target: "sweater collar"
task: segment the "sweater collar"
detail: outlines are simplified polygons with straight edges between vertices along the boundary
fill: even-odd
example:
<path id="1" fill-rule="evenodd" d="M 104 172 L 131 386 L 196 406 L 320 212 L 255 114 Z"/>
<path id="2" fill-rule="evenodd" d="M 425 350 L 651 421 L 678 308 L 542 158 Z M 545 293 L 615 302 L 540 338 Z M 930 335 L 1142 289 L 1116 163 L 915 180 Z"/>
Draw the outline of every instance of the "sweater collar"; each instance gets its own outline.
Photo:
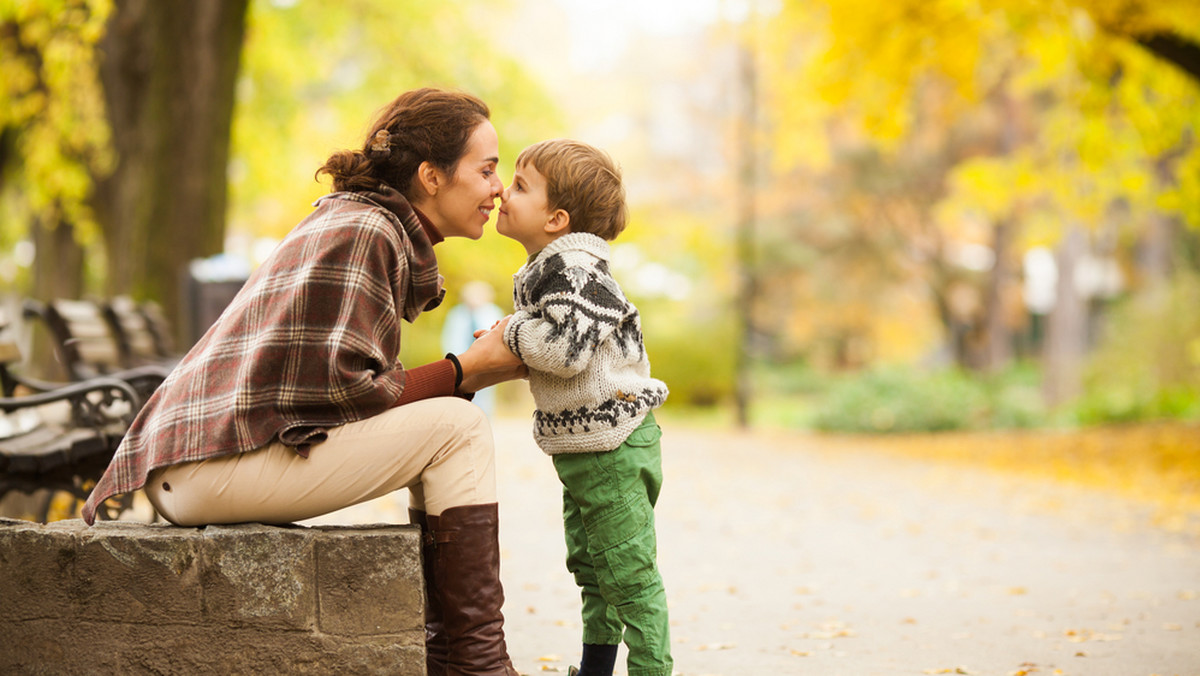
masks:
<path id="1" fill-rule="evenodd" d="M 610 256 L 610 246 L 607 241 L 595 234 L 583 232 L 573 232 L 558 237 L 540 251 L 529 257 L 528 264 L 544 257 L 567 251 L 581 251 L 590 254 L 603 261 L 608 261 Z"/>
<path id="2" fill-rule="evenodd" d="M 430 240 L 432 245 L 436 245 L 446 240 L 440 232 L 430 219 L 413 205 L 412 209 Z"/>

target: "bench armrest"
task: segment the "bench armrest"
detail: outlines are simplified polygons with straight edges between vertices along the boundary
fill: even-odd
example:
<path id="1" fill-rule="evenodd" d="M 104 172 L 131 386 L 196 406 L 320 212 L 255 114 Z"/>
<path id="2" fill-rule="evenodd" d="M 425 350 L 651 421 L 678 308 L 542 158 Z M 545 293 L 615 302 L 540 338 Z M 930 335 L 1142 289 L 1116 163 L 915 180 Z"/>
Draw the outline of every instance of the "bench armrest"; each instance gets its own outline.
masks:
<path id="1" fill-rule="evenodd" d="M 142 401 L 135 389 L 127 382 L 117 378 L 104 376 L 65 385 L 49 391 L 21 397 L 0 397 L 0 411 L 7 413 L 62 401 L 70 401 L 73 421 L 77 424 L 97 428 L 119 419 L 129 423 L 141 407 Z M 100 395 L 97 401 L 91 395 Z M 123 401 L 127 406 L 118 406 Z"/>

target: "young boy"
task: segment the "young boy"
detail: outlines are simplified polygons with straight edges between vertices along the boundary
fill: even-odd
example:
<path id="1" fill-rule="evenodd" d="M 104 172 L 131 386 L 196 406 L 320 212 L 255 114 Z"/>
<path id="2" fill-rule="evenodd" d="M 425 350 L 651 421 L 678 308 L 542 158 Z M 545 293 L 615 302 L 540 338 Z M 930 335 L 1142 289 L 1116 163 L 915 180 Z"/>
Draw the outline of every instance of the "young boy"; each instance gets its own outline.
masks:
<path id="1" fill-rule="evenodd" d="M 523 244 L 530 257 L 514 277 L 514 312 L 503 334 L 507 346 L 525 362 L 535 403 L 534 434 L 541 449 L 551 456 L 563 487 L 564 523 L 568 565 L 582 591 L 583 646 L 579 676 L 611 676 L 622 638 L 628 649 L 628 676 L 670 676 L 672 671 L 665 590 L 656 564 L 656 540 L 653 511 L 662 482 L 659 428 L 652 413 L 668 396 L 666 384 L 650 377 L 650 365 L 642 341 L 639 316 L 609 272 L 609 241 L 626 227 L 624 191 L 617 167 L 605 153 L 586 144 L 568 140 L 550 140 L 530 146 L 519 155 L 512 183 L 502 195 L 497 231 Z"/>

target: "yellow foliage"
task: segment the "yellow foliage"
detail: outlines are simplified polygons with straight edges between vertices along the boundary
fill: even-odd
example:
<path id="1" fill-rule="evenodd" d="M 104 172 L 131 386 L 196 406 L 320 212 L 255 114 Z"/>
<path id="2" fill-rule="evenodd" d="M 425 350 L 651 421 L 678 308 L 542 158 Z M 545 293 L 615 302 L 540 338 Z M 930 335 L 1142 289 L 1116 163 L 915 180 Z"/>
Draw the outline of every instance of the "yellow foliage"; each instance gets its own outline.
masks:
<path id="1" fill-rule="evenodd" d="M 926 459 L 984 467 L 994 471 L 1060 481 L 1112 492 L 1154 506 L 1156 523 L 1166 528 L 1200 536 L 1200 425 L 1193 423 L 1156 423 L 1115 427 L 1101 427 L 1069 431 L 1024 431 L 977 433 L 949 433 L 871 438 L 870 445 L 878 450 Z"/>
<path id="2" fill-rule="evenodd" d="M 96 74 L 94 46 L 102 34 L 113 5 L 110 0 L 31 0 L 0 3 L 0 24 L 7 24 L 0 46 L 0 127 L 14 131 L 18 170 L 12 173 L 21 210 L 46 215 L 72 223 L 85 246 L 99 235 L 89 204 L 93 174 L 104 174 L 114 166 L 100 85 Z M 3 232 L 5 239 L 16 239 L 26 234 L 22 231 Z"/>
<path id="3" fill-rule="evenodd" d="M 970 216 L 996 220 L 1015 215 L 1037 222 L 1038 233 L 1021 238 L 1054 245 L 1066 223 L 1099 224 L 1112 203 L 1124 203 L 1141 221 L 1146 211 L 1166 212 L 1200 228 L 1200 145 L 1189 141 L 1200 123 L 1200 88 L 1195 81 L 1129 39 L 1152 31 L 1169 31 L 1200 41 L 1200 5 L 1185 1 L 1079 0 L 1051 3 L 1028 0 L 906 0 L 882 4 L 865 0 L 787 0 L 768 25 L 764 64 L 767 98 L 776 139 L 773 158 L 777 171 L 798 165 L 823 172 L 830 167 L 830 146 L 848 145 L 847 140 L 893 153 L 913 152 L 913 137 L 930 129 L 948 130 L 971 119 L 1002 95 L 1027 118 L 1029 130 L 1011 140 L 1017 147 L 979 149 L 994 159 L 966 158 L 952 173 L 949 194 L 937 210 L 939 224 L 953 228 Z M 1166 155 L 1176 156 L 1172 181 L 1161 181 L 1157 161 Z"/>

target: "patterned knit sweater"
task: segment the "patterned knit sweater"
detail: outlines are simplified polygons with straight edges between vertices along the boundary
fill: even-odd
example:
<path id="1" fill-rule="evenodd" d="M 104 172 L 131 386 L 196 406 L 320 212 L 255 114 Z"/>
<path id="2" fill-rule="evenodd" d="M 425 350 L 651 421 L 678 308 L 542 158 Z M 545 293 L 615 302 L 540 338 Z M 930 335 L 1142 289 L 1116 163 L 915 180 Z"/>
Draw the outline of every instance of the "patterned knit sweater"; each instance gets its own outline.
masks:
<path id="1" fill-rule="evenodd" d="M 661 405 L 669 395 L 666 384 L 650 377 L 650 365 L 644 348 L 638 311 L 626 298 L 609 271 L 609 245 L 604 239 L 590 233 L 571 233 L 560 237 L 530 259 L 514 276 L 514 313 L 503 336 L 506 344 L 528 366 L 530 385 L 537 409 L 534 415 L 534 437 L 546 454 L 614 450 L 638 426 L 648 411 Z"/>

